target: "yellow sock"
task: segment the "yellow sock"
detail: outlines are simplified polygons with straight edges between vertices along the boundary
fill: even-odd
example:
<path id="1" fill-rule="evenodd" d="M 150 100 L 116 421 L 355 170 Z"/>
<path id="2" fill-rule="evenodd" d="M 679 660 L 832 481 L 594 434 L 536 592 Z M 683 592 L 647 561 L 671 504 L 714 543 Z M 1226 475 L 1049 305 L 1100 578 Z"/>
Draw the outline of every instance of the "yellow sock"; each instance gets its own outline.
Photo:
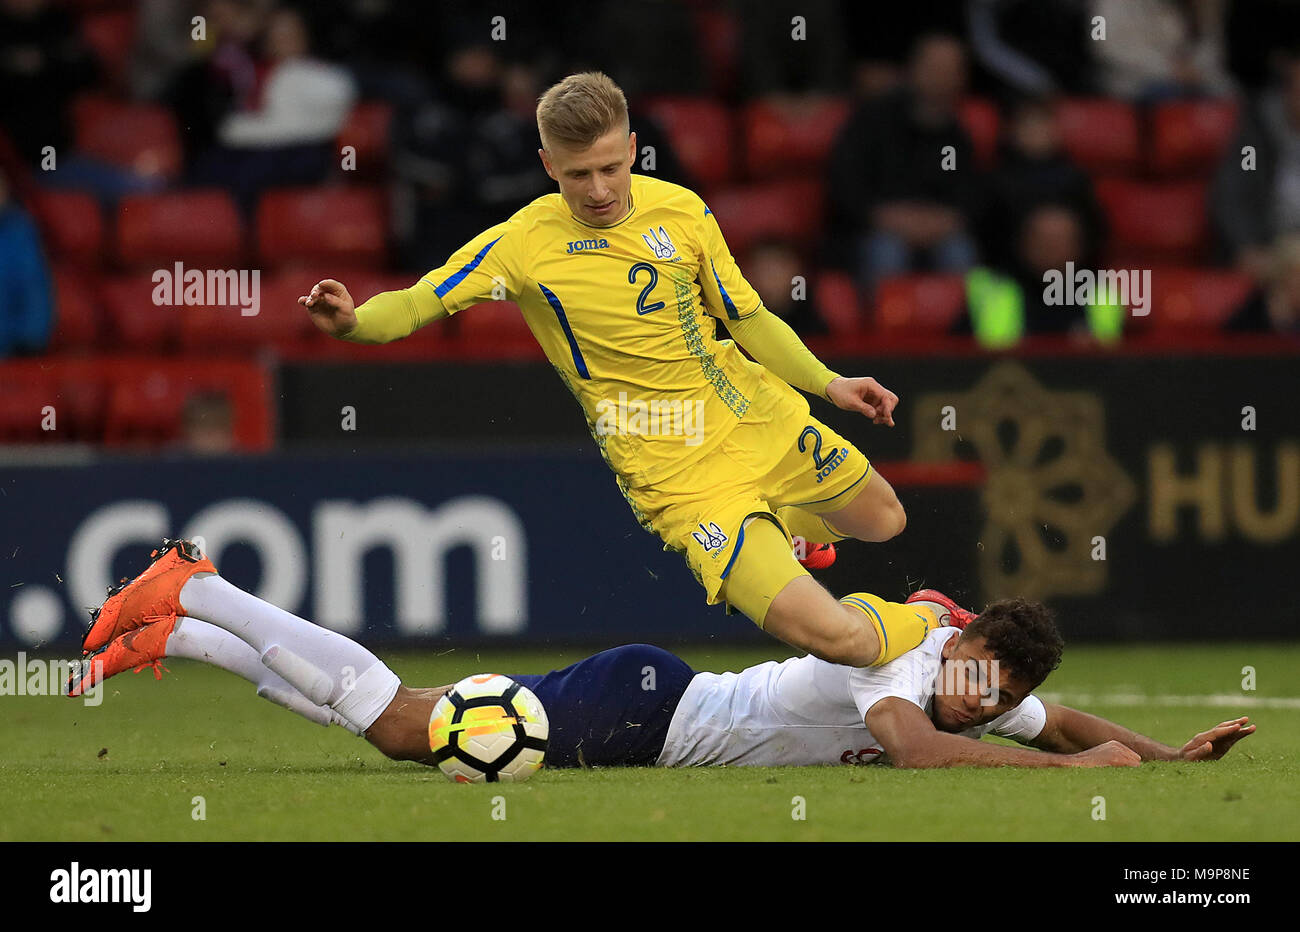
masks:
<path id="1" fill-rule="evenodd" d="M 830 543 L 847 539 L 847 535 L 841 534 L 829 525 L 822 516 L 805 510 L 796 506 L 788 505 L 777 508 L 775 513 L 785 524 L 791 535 L 801 537 L 811 543 Z"/>
<path id="2" fill-rule="evenodd" d="M 842 597 L 839 602 L 861 611 L 873 626 L 882 645 L 881 653 L 870 666 L 878 666 L 888 662 L 920 644 L 931 630 L 939 626 L 938 618 L 932 610 L 924 606 L 889 602 L 877 596 L 862 591 Z"/>

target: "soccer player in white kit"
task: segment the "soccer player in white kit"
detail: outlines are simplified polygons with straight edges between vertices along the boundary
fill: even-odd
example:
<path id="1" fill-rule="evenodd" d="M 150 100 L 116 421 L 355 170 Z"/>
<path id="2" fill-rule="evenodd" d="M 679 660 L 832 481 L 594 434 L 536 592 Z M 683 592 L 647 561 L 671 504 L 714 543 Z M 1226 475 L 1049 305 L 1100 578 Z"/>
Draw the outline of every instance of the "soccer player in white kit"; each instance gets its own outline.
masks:
<path id="1" fill-rule="evenodd" d="M 1256 728 L 1244 717 L 1221 723 L 1176 749 L 1085 712 L 1043 702 L 1032 694 L 1059 663 L 1063 643 L 1046 607 L 1018 599 L 995 602 L 977 617 L 931 589 L 908 598 L 907 609 L 933 611 L 938 626 L 917 647 L 878 667 L 848 667 L 808 656 L 759 664 L 736 673 L 696 672 L 671 652 L 639 643 L 606 650 L 557 672 L 511 676 L 535 693 L 546 708 L 550 725 L 547 766 L 764 766 L 866 764 L 888 761 L 898 767 L 995 766 L 1135 766 L 1145 760 L 1216 760 Z M 337 724 L 365 738 L 390 758 L 433 764 L 427 728 L 435 703 L 452 687 L 410 688 L 364 646 L 266 602 L 226 581 L 187 541 L 166 541 L 148 571 L 113 592 L 108 602 L 114 614 L 93 613 L 106 640 L 71 676 L 66 691 L 75 697 L 125 669 L 158 668 L 163 657 L 185 657 L 217 665 L 254 683 L 259 694 L 321 725 Z M 986 734 L 1002 735 L 1029 747 L 1015 747 L 979 741 Z"/>

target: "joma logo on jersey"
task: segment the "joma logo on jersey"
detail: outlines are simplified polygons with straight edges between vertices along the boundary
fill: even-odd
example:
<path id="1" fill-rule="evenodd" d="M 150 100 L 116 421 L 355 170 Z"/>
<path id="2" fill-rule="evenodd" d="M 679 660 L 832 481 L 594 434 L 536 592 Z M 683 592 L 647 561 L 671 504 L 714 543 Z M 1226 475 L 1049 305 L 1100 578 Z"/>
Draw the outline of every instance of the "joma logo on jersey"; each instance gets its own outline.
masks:
<path id="1" fill-rule="evenodd" d="M 824 463 L 817 473 L 817 482 L 820 484 L 826 478 L 848 457 L 848 449 L 841 447 L 834 452 Z"/>
<path id="2" fill-rule="evenodd" d="M 643 239 L 657 259 L 667 259 L 673 256 L 676 250 L 663 225 L 660 225 L 657 231 L 652 228 L 648 234 L 643 234 Z"/>
<path id="3" fill-rule="evenodd" d="M 609 244 L 607 239 L 586 239 L 588 240 L 575 241 L 569 242 L 566 254 L 572 254 L 577 252 L 609 248 Z"/>
<path id="4" fill-rule="evenodd" d="M 729 540 L 720 527 L 714 522 L 710 522 L 707 528 L 703 523 L 699 524 L 700 532 L 692 532 L 693 538 L 708 552 L 722 548 Z"/>

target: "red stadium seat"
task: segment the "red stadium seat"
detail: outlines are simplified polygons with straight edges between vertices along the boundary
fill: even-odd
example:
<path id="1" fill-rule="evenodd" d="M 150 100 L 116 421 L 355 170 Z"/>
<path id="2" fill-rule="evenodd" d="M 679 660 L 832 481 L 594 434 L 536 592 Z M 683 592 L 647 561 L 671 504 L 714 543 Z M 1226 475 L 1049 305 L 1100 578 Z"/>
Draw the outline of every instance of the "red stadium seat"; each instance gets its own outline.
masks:
<path id="1" fill-rule="evenodd" d="M 83 95 L 75 100 L 72 107 L 76 147 L 87 154 L 143 175 L 173 179 L 179 174 L 182 163 L 182 147 L 174 117 L 166 108 L 157 105 L 129 103 L 97 95 Z"/>
<path id="2" fill-rule="evenodd" d="M 859 333 L 864 327 L 864 319 L 857 287 L 851 275 L 833 270 L 825 270 L 817 275 L 814 289 L 815 309 L 818 316 L 826 325 L 831 333 L 836 335 Z"/>
<path id="3" fill-rule="evenodd" d="M 1067 98 L 1058 103 L 1056 117 L 1063 146 L 1071 157 L 1085 170 L 1094 174 L 1132 174 L 1140 165 L 1139 129 L 1136 112 L 1131 105 L 1122 101 L 1105 99 Z"/>
<path id="4" fill-rule="evenodd" d="M 474 347 L 487 347 L 535 344 L 533 336 L 516 304 L 505 300 L 474 305 L 455 315 L 461 341 Z"/>
<path id="5" fill-rule="evenodd" d="M 110 390 L 105 420 L 104 443 L 111 446 L 156 445 L 177 441 L 181 436 L 184 406 L 186 402 L 186 385 L 178 376 L 146 368 L 136 377 L 114 384 Z"/>
<path id="6" fill-rule="evenodd" d="M 1150 170 L 1153 175 L 1166 176 L 1186 173 L 1204 175 L 1212 173 L 1235 134 L 1238 109 L 1236 102 L 1229 100 L 1192 100 L 1170 102 L 1159 105 L 1152 114 L 1152 147 L 1150 153 Z"/>
<path id="7" fill-rule="evenodd" d="M 51 349 L 56 351 L 94 347 L 98 337 L 102 315 L 91 287 L 76 267 L 65 262 L 54 266 L 53 279 L 55 291 L 56 321 Z"/>
<path id="8" fill-rule="evenodd" d="M 1157 268 L 1152 271 L 1152 301 L 1148 326 L 1155 331 L 1215 330 L 1221 328 L 1245 302 L 1255 286 L 1251 277 L 1237 271 L 1193 268 Z"/>
<path id="9" fill-rule="evenodd" d="M 104 249 L 104 224 L 98 202 L 90 194 L 74 191 L 42 191 L 36 196 L 33 208 L 49 251 L 53 257 L 67 260 L 82 267 L 96 267 L 101 263 Z"/>
<path id="10" fill-rule="evenodd" d="M 681 162 L 699 184 L 706 185 L 724 184 L 731 179 L 733 164 L 733 127 L 731 115 L 726 108 L 710 99 L 678 97 L 660 97 L 647 100 L 645 109 L 662 128 Z"/>
<path id="11" fill-rule="evenodd" d="M 58 428 L 62 439 L 83 442 L 98 442 L 103 434 L 107 390 L 103 380 L 83 376 L 66 378 L 60 381 L 55 398 L 58 412 Z"/>
<path id="12" fill-rule="evenodd" d="M 297 297 L 308 294 L 315 283 L 326 278 L 338 280 L 346 287 L 358 306 L 371 295 L 367 291 L 371 286 L 371 282 L 384 275 L 366 267 L 350 265 L 341 265 L 337 262 L 318 262 L 310 263 L 294 262 L 277 270 L 263 271 L 261 276 L 262 298 L 262 307 L 267 309 L 292 310 L 307 316 L 309 311 L 297 302 Z"/>
<path id="13" fill-rule="evenodd" d="M 740 118 L 743 133 L 747 173 L 755 180 L 820 171 L 839 132 L 850 112 L 849 101 L 837 98 L 827 98 L 813 102 L 803 101 L 793 111 L 769 100 L 757 100 L 744 107 Z"/>
<path id="14" fill-rule="evenodd" d="M 58 409 L 52 386 L 46 382 L 4 377 L 0 369 L 0 443 L 31 443 L 53 439 L 62 439 L 57 431 L 42 430 L 43 408 L 54 403 L 57 428 Z"/>
<path id="15" fill-rule="evenodd" d="M 745 255 L 756 242 L 769 237 L 790 241 L 801 251 L 807 251 L 821 233 L 824 191 L 819 180 L 793 180 L 724 189 L 711 194 L 705 203 L 716 216 L 733 255 Z"/>
<path id="16" fill-rule="evenodd" d="M 189 312 L 200 312 L 201 308 L 154 304 L 154 290 L 162 286 L 154 283 L 150 272 L 106 278 L 101 288 L 106 314 L 108 340 L 114 345 L 127 350 L 152 352 L 173 349 L 179 332 L 181 316 Z"/>
<path id="17" fill-rule="evenodd" d="M 1096 185 L 1096 193 L 1108 219 L 1111 233 L 1108 255 L 1109 261 L 1122 260 L 1122 264 L 1193 264 L 1202 258 L 1209 237 L 1206 204 L 1207 185 L 1201 182 L 1159 183 L 1152 184 L 1119 179 L 1103 179 Z"/>
<path id="18" fill-rule="evenodd" d="M 245 352 L 261 349 L 294 347 L 317 331 L 306 309 L 296 303 L 297 296 L 307 290 L 296 276 L 289 278 L 273 275 L 260 278 L 259 296 L 256 315 L 246 315 L 243 308 L 233 300 L 224 306 L 190 307 L 181 310 L 179 331 L 181 347 L 196 352 L 224 351 Z"/>
<path id="19" fill-rule="evenodd" d="M 293 262 L 382 266 L 386 254 L 386 215 L 382 192 L 372 188 L 302 188 L 274 190 L 263 195 L 258 206 L 256 220 L 258 257 L 264 266 L 279 267 Z"/>
<path id="20" fill-rule="evenodd" d="M 132 9 L 111 9 L 86 14 L 81 20 L 81 31 L 86 44 L 93 50 L 112 86 L 120 90 L 126 90 L 130 58 L 135 40 L 136 26 L 136 11 Z"/>
<path id="21" fill-rule="evenodd" d="M 116 228 L 116 251 L 120 262 L 131 267 L 171 266 L 176 261 L 207 268 L 227 268 L 239 264 L 243 257 L 243 240 L 240 216 L 230 195 L 221 190 L 194 190 L 184 192 L 124 197 L 119 204 Z"/>
<path id="22" fill-rule="evenodd" d="M 939 334 L 947 333 L 965 310 L 965 283 L 963 277 L 955 275 L 906 275 L 883 280 L 878 287 L 875 320 L 877 328 L 884 331 Z"/>
<path id="23" fill-rule="evenodd" d="M 999 139 L 1000 125 L 1000 116 L 996 106 L 986 99 L 971 97 L 964 100 L 960 106 L 958 117 L 961 124 L 971 139 L 977 162 L 981 167 L 987 168 L 994 163 Z"/>
<path id="24" fill-rule="evenodd" d="M 396 273 L 360 270 L 349 279 L 341 279 L 358 305 L 377 294 L 410 288 L 420 280 L 421 275 L 413 273 Z"/>
<path id="25" fill-rule="evenodd" d="M 388 163 L 393 109 L 392 105 L 383 101 L 362 101 L 355 105 L 350 112 L 336 139 L 336 149 L 341 151 L 344 146 L 352 146 L 355 150 L 355 171 L 341 172 L 347 178 L 373 179 L 382 176 Z"/>

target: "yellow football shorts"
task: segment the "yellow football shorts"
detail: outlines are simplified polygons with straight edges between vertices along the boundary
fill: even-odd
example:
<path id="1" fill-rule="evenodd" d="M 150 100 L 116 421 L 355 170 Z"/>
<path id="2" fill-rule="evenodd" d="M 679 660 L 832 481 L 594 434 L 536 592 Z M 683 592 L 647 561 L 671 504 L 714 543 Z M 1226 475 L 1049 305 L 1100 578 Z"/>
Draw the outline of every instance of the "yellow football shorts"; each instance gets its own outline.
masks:
<path id="1" fill-rule="evenodd" d="M 796 422 L 786 412 L 765 418 L 751 410 L 720 445 L 697 464 L 652 487 L 619 486 L 646 528 L 660 535 L 667 549 L 682 552 L 695 578 L 704 586 L 709 606 L 725 600 L 762 626 L 768 604 L 792 580 L 807 573 L 794 556 L 789 532 L 774 510 L 792 504 L 814 513 L 833 512 L 846 506 L 864 489 L 871 475 L 871 464 L 859 450 L 832 429 L 806 414 Z M 751 518 L 770 520 L 782 533 L 752 533 L 747 550 L 746 526 Z M 785 449 L 773 467 L 774 445 Z M 743 549 L 745 560 L 737 560 Z"/>

